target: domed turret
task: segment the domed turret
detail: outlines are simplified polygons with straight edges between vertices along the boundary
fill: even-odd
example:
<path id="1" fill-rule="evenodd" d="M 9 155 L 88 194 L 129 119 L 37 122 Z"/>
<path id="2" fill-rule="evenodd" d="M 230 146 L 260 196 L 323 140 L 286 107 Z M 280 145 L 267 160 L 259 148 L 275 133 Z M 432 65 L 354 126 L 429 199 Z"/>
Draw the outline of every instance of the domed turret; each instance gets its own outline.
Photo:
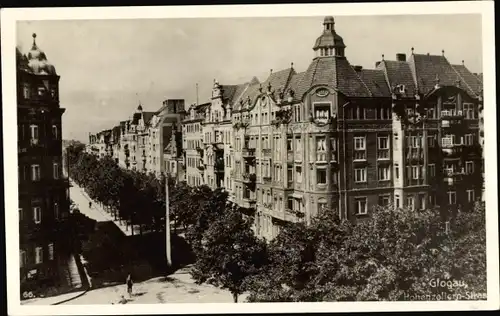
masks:
<path id="1" fill-rule="evenodd" d="M 316 57 L 326 57 L 331 56 L 344 57 L 344 53 L 345 45 L 342 37 L 336 33 L 334 28 L 335 22 L 333 16 L 326 16 L 323 23 L 324 27 L 323 34 L 317 38 L 313 49 L 316 53 Z"/>
<path id="2" fill-rule="evenodd" d="M 34 32 L 33 37 L 33 44 L 31 50 L 27 53 L 28 65 L 29 67 L 34 74 L 45 75 L 56 75 L 56 71 L 54 66 L 50 63 L 48 61 L 44 52 L 37 47 L 36 42 L 36 35 Z"/>

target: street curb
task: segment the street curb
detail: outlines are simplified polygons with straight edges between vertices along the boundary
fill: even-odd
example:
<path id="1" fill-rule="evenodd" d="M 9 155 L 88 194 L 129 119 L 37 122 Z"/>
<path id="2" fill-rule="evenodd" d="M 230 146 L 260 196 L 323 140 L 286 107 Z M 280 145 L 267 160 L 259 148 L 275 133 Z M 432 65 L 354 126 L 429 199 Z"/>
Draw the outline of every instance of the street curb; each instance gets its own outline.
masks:
<path id="1" fill-rule="evenodd" d="M 50 305 L 58 305 L 71 301 L 84 295 L 89 291 L 92 289 L 89 287 L 83 292 L 76 295 L 75 296 L 68 299 L 63 300 L 52 304 Z"/>
<path id="2" fill-rule="evenodd" d="M 71 301 L 80 297 L 84 295 L 91 290 L 92 290 L 92 284 L 89 276 L 87 272 L 85 267 L 83 266 L 84 273 L 86 278 L 87 278 L 87 282 L 88 286 L 86 290 L 73 297 L 67 299 L 51 304 L 52 305 L 57 305 L 65 303 Z"/>

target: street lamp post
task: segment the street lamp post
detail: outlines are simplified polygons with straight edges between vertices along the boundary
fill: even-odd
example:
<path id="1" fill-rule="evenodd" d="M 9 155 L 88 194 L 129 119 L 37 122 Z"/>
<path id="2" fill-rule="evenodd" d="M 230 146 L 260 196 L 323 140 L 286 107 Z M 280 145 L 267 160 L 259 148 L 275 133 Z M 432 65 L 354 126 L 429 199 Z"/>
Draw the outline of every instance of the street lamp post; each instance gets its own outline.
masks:
<path id="1" fill-rule="evenodd" d="M 165 222 L 166 244 L 166 253 L 167 267 L 171 267 L 172 265 L 171 254 L 171 244 L 170 223 L 170 217 L 169 200 L 169 196 L 168 177 L 166 173 L 164 174 L 165 184 L 165 203 L 166 207 L 165 212 Z"/>

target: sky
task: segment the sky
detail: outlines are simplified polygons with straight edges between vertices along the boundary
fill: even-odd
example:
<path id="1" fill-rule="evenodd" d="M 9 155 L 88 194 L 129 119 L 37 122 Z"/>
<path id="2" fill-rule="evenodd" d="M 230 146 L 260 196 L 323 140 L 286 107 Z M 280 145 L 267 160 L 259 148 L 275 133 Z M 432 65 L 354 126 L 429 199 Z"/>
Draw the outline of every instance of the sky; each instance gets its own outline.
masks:
<path id="1" fill-rule="evenodd" d="M 187 106 L 197 101 L 196 86 L 197 82 L 199 103 L 209 101 L 214 78 L 222 84 L 237 84 L 247 82 L 254 76 L 263 82 L 271 72 L 289 68 L 292 62 L 297 72 L 306 70 L 314 55 L 312 48 L 316 38 L 322 34 L 324 17 L 281 17 L 277 18 L 209 18 L 102 20 L 23 21 L 17 24 L 17 44 L 25 54 L 32 46 L 32 34 L 37 33 L 36 43 L 44 51 L 60 76 L 60 103 L 67 110 L 63 115 L 63 138 L 88 142 L 88 134 L 112 127 L 131 116 L 140 102 L 145 111 L 157 111 L 165 99 L 185 99 Z M 410 54 L 412 46 L 419 53 L 441 54 L 443 49 L 450 63 L 459 64 L 463 61 L 472 72 L 482 72 L 481 15 L 465 15 L 345 16 L 335 17 L 335 29 L 343 38 L 346 46 L 345 54 L 351 64 L 370 68 L 385 55 L 385 59 L 394 60 L 397 53 Z"/>

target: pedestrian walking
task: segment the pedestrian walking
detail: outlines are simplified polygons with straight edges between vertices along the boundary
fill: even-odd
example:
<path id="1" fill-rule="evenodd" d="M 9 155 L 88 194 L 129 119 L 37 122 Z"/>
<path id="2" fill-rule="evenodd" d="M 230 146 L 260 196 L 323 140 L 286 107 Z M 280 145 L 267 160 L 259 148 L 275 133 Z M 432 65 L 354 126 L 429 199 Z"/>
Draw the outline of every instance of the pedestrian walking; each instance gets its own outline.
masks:
<path id="1" fill-rule="evenodd" d="M 92 207 L 92 203 L 93 202 L 89 201 L 89 209 L 93 208 Z"/>
<path id="2" fill-rule="evenodd" d="M 127 289 L 127 291 L 129 295 L 129 297 L 132 297 L 132 293 L 133 281 L 131 275 L 132 274 L 128 274 L 126 281 Z"/>

